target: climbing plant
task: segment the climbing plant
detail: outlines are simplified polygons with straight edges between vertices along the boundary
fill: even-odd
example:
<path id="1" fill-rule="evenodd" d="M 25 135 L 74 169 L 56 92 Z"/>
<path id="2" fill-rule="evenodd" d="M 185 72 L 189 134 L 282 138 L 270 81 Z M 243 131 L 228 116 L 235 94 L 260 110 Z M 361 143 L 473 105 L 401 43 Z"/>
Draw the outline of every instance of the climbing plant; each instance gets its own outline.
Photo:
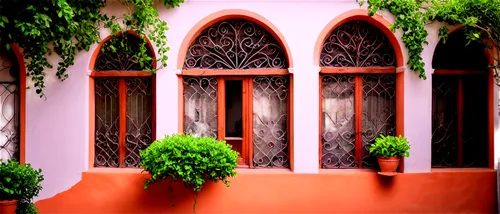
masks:
<path id="1" fill-rule="evenodd" d="M 165 33 L 168 29 L 167 23 L 159 18 L 159 14 L 155 0 L 117 0 L 126 7 L 127 12 L 121 17 L 109 17 L 100 10 L 106 6 L 106 0 L 0 0 L 0 44 L 10 50 L 10 44 L 16 43 L 23 51 L 23 55 L 26 62 L 27 74 L 31 79 L 38 95 L 44 97 L 46 69 L 54 67 L 47 58 L 54 53 L 61 59 L 57 66 L 56 77 L 61 80 L 68 78 L 67 68 L 74 64 L 76 54 L 83 50 L 88 51 L 92 45 L 100 41 L 99 31 L 101 27 L 109 28 L 113 35 L 118 34 L 127 30 L 132 30 L 142 38 L 147 37 L 156 45 L 159 56 L 156 61 L 161 65 L 166 66 L 168 47 Z M 146 51 L 146 45 L 137 52 L 131 53 L 141 64 L 152 61 Z M 125 40 L 112 39 L 110 51 L 126 51 Z M 177 7 L 185 0 L 161 0 L 162 5 L 170 8 Z M 154 72 L 152 66 L 149 71 Z M 157 66 L 158 70 L 161 66 Z"/>
<path id="2" fill-rule="evenodd" d="M 427 34 L 426 25 L 435 22 L 444 22 L 446 25 L 439 29 L 439 37 L 445 41 L 449 35 L 448 26 L 451 25 L 461 25 L 467 38 L 471 42 L 485 42 L 493 50 L 499 50 L 500 32 L 500 0 L 360 0 L 360 5 L 367 3 L 370 17 L 380 10 L 386 10 L 394 15 L 395 20 L 391 27 L 393 32 L 397 29 L 401 29 L 403 34 L 401 39 L 409 51 L 409 59 L 408 64 L 411 70 L 419 73 L 420 78 L 426 79 L 424 67 L 421 56 L 423 50 L 423 46 L 427 44 Z M 498 71 L 498 64 L 494 63 L 493 67 L 499 84 Z M 498 55 L 495 55 L 495 62 L 499 61 Z"/>

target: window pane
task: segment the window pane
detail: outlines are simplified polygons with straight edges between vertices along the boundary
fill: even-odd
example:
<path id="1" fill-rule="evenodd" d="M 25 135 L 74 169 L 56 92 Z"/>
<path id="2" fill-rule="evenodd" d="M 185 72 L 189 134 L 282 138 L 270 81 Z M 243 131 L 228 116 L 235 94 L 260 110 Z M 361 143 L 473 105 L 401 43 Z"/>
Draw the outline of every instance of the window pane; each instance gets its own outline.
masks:
<path id="1" fill-rule="evenodd" d="M 488 167 L 488 84 L 486 75 L 476 76 L 463 76 L 463 83 L 464 102 L 463 117 L 463 167 Z"/>
<path id="2" fill-rule="evenodd" d="M 433 87 L 432 106 L 432 167 L 443 167 L 458 166 L 458 110 L 457 106 L 458 102 L 458 77 L 446 75 L 448 76 L 433 75 L 432 80 Z"/>
<path id="3" fill-rule="evenodd" d="M 390 135 L 395 135 L 395 127 L 396 123 L 395 119 L 396 109 L 396 100 L 395 95 L 396 89 L 395 78 L 395 74 L 377 74 L 373 75 L 363 75 L 363 79 L 362 124 L 362 167 L 371 168 L 378 166 L 376 158 L 369 153 L 369 148 L 379 134 Z"/>
<path id="4" fill-rule="evenodd" d="M 126 145 L 125 164 L 126 167 L 137 167 L 139 164 L 139 151 L 144 149 L 151 144 L 152 140 L 152 80 L 149 76 L 144 78 L 131 78 L 125 79 L 126 84 L 127 104 L 127 130 L 125 138 Z"/>
<path id="5" fill-rule="evenodd" d="M 217 138 L 217 100 L 218 86 L 216 77 L 184 77 L 184 129 L 185 133 L 201 136 L 207 136 Z"/>
<path id="6" fill-rule="evenodd" d="M 119 105 L 118 100 L 119 94 L 118 83 L 118 79 L 104 78 L 96 78 L 95 81 L 95 155 L 94 167 L 118 167 L 119 165 L 118 161 L 119 139 Z"/>
<path id="7" fill-rule="evenodd" d="M 226 132 L 225 137 L 242 137 L 242 81 L 240 80 L 238 81 L 226 81 L 225 85 L 226 89 L 226 104 L 225 108 L 226 114 Z"/>
<path id="8" fill-rule="evenodd" d="M 355 167 L 355 161 L 354 150 L 355 146 L 354 123 L 355 114 L 354 109 L 354 75 L 329 75 L 322 78 L 322 124 L 322 155 L 321 159 L 322 163 L 322 168 L 348 168 Z"/>
<path id="9" fill-rule="evenodd" d="M 288 79 L 285 77 L 255 77 L 253 80 L 253 165 L 256 167 L 281 167 L 285 168 L 289 167 L 288 148 L 287 123 L 287 110 L 288 88 Z"/>
<path id="10" fill-rule="evenodd" d="M 17 76 L 19 73 L 19 68 L 13 59 L 13 58 L 2 52 L 0 52 L 0 114 L 0 160 L 5 160 L 12 159 L 19 160 L 19 98 Z"/>

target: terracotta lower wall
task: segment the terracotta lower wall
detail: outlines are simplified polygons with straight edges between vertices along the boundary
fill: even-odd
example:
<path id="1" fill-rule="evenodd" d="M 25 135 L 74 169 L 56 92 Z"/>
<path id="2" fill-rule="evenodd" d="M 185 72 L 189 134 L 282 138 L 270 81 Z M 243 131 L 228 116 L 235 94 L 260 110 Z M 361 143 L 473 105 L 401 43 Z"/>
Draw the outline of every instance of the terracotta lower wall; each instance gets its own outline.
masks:
<path id="1" fill-rule="evenodd" d="M 208 183 L 199 195 L 197 213 L 343 213 L 351 212 L 404 213 L 496 213 L 496 171 L 492 170 L 477 171 L 417 173 L 400 174 L 394 177 L 383 177 L 374 173 L 364 172 L 342 173 L 296 174 L 288 172 L 280 173 L 240 172 L 238 176 L 232 179 L 231 187 L 227 188 L 221 183 Z M 192 213 L 193 193 L 185 189 L 180 182 L 174 183 L 175 207 L 170 206 L 169 194 L 166 182 L 154 185 L 148 190 L 143 190 L 143 180 L 148 176 L 134 172 L 84 172 L 81 181 L 70 189 L 51 198 L 39 201 L 36 204 L 42 214 L 47 213 Z"/>

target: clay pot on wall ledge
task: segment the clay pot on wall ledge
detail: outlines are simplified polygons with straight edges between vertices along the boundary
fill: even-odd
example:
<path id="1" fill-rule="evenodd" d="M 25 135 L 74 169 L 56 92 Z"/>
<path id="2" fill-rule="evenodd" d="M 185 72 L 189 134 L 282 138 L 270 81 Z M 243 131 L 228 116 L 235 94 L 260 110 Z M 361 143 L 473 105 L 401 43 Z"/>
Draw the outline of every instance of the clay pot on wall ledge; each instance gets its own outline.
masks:
<path id="1" fill-rule="evenodd" d="M 0 200 L 0 214 L 16 214 L 17 204 L 18 206 L 18 200 Z"/>
<path id="2" fill-rule="evenodd" d="M 387 157 L 387 158 L 380 156 L 378 156 L 378 163 L 382 172 L 396 172 L 400 162 L 400 158 L 399 156 Z"/>

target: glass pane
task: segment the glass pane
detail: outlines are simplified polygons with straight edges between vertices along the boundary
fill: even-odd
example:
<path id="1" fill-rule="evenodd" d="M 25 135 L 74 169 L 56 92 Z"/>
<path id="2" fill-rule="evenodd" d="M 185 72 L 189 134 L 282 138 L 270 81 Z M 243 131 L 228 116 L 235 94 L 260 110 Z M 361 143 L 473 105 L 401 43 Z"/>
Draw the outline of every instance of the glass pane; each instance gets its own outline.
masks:
<path id="1" fill-rule="evenodd" d="M 145 149 L 151 144 L 152 140 L 152 80 L 149 76 L 144 78 L 131 78 L 125 79 L 126 84 L 127 104 L 127 132 L 125 138 L 126 143 L 125 166 L 128 167 L 139 167 L 139 151 Z"/>
<path id="2" fill-rule="evenodd" d="M 488 84 L 486 75 L 476 76 L 463 76 L 463 93 L 464 98 L 463 121 L 463 167 L 488 167 Z"/>
<path id="3" fill-rule="evenodd" d="M 217 77 L 184 77 L 184 129 L 185 133 L 200 136 L 207 136 L 217 138 L 217 96 L 218 90 Z"/>
<path id="4" fill-rule="evenodd" d="M 355 112 L 354 109 L 354 75 L 330 75 L 322 77 L 322 124 L 322 155 L 321 159 L 322 163 L 322 168 L 348 168 L 355 167 L 356 163 L 354 153 L 355 144 L 354 125 Z"/>
<path id="5" fill-rule="evenodd" d="M 15 59 L 12 53 L 9 55 L 0 50 L 0 113 L 1 111 L 0 120 L 0 160 L 4 160 L 12 159 L 19 160 L 19 98 L 17 76 L 19 73 L 19 68 Z"/>
<path id="6" fill-rule="evenodd" d="M 288 147 L 287 124 L 287 111 L 288 89 L 288 78 L 284 77 L 255 77 L 253 80 L 253 166 L 258 167 L 274 167 L 285 168 L 289 167 Z"/>
<path id="7" fill-rule="evenodd" d="M 433 75 L 432 80 L 433 93 L 432 100 L 432 167 L 443 167 L 458 166 L 458 110 L 457 106 L 458 102 L 458 77 L 446 75 L 448 76 Z"/>
<path id="8" fill-rule="evenodd" d="M 226 81 L 225 85 L 226 89 L 226 104 L 225 108 L 226 114 L 226 137 L 242 137 L 242 80 L 236 81 Z"/>
<path id="9" fill-rule="evenodd" d="M 363 79 L 362 124 L 362 167 L 367 168 L 372 168 L 377 166 L 377 159 L 369 153 L 369 148 L 379 134 L 390 135 L 395 135 L 396 117 L 395 118 L 396 110 L 396 99 L 395 95 L 396 89 L 395 78 L 395 74 L 377 74 L 373 75 L 363 75 Z"/>
<path id="10" fill-rule="evenodd" d="M 95 81 L 95 155 L 94 167 L 118 167 L 119 165 L 118 155 L 119 147 L 119 105 L 118 100 L 119 94 L 118 83 L 118 79 L 104 78 L 96 78 Z"/>

